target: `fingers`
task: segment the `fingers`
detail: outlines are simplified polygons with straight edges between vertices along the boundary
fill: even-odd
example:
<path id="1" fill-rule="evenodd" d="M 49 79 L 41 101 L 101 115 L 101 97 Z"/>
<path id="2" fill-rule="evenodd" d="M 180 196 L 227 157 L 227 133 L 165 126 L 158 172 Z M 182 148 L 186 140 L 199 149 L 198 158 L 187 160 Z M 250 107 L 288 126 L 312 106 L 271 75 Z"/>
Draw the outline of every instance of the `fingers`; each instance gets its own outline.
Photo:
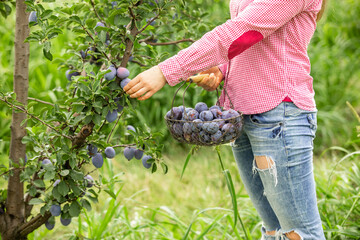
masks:
<path id="1" fill-rule="evenodd" d="M 132 98 L 138 98 L 145 94 L 145 93 L 149 91 L 145 88 L 142 88 L 138 90 L 134 93 L 129 96 Z"/>
<path id="2" fill-rule="evenodd" d="M 128 93 L 129 90 L 133 87 L 139 83 L 140 83 L 140 77 L 139 75 L 133 79 L 125 86 L 123 90 Z"/>

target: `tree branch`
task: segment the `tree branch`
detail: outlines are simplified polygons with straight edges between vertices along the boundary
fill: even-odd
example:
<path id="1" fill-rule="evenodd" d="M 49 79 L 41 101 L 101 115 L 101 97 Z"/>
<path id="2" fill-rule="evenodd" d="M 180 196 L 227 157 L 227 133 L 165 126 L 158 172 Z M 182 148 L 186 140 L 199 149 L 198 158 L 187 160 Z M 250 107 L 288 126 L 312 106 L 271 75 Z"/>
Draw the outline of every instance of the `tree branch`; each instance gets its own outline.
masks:
<path id="1" fill-rule="evenodd" d="M 92 0 L 90 0 L 90 2 L 93 8 L 94 12 L 96 16 L 100 21 L 104 23 L 104 21 L 100 16 L 97 11 L 95 7 L 95 2 Z"/>
<path id="2" fill-rule="evenodd" d="M 124 112 L 125 111 L 122 111 L 119 116 L 116 122 L 108 136 L 107 141 L 108 144 L 111 138 L 111 136 L 114 130 L 122 116 Z"/>
<path id="3" fill-rule="evenodd" d="M 55 104 L 48 102 L 38 99 L 30 97 L 28 97 L 28 100 L 30 100 L 45 104 L 53 106 L 55 106 Z"/>
<path id="4" fill-rule="evenodd" d="M 18 230 L 20 237 L 22 237 L 26 236 L 44 224 L 51 216 L 50 212 L 47 212 L 43 215 L 39 214 L 33 218 L 28 222 L 20 226 Z"/>
<path id="5" fill-rule="evenodd" d="M 11 108 L 19 110 L 26 114 L 32 118 L 33 118 L 40 122 L 44 125 L 48 127 L 62 136 L 68 139 L 72 140 L 72 138 L 68 136 L 63 134 L 59 131 L 50 125 L 46 123 L 42 120 L 34 115 L 30 113 L 24 108 L 22 106 L 18 106 L 6 100 L 8 99 L 4 98 L 1 98 L 0 96 L 0 101 L 2 101 L 9 105 Z"/>
<path id="6" fill-rule="evenodd" d="M 182 39 L 180 40 L 167 42 L 157 43 L 153 42 L 150 40 L 145 40 L 144 42 L 149 45 L 156 46 L 171 45 L 180 44 L 178 43 L 187 42 L 192 42 L 192 43 L 196 41 L 192 39 Z"/>

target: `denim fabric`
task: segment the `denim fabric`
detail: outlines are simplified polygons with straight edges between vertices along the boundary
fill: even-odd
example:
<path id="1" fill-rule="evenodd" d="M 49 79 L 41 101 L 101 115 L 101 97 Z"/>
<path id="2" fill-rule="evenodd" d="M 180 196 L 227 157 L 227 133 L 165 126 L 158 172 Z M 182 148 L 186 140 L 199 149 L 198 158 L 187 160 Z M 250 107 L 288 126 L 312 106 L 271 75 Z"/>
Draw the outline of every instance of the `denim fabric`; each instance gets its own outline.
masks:
<path id="1" fill-rule="evenodd" d="M 252 115 L 244 115 L 244 133 L 232 143 L 233 151 L 239 170 L 241 178 L 249 195 L 263 222 L 263 240 L 282 239 L 286 239 L 285 233 L 294 231 L 305 240 L 320 240 L 325 239 L 317 205 L 315 183 L 313 172 L 313 142 L 317 126 L 316 113 L 300 109 L 290 102 L 283 102 L 273 109 L 264 113 Z M 274 162 L 269 169 L 259 169 L 256 164 L 255 156 L 265 156 Z M 265 235 L 265 231 L 273 231 L 277 231 L 276 236 Z"/>

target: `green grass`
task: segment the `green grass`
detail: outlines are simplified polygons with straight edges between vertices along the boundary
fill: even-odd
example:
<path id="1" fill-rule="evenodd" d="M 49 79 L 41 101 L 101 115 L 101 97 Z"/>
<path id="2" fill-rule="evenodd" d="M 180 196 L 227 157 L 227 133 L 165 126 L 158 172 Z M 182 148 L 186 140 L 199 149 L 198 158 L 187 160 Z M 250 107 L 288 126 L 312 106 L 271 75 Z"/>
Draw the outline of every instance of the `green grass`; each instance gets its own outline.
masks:
<path id="1" fill-rule="evenodd" d="M 103 191 L 98 204 L 93 205 L 93 210 L 83 214 L 78 218 L 74 219 L 69 227 L 62 227 L 58 219 L 54 230 L 49 231 L 43 226 L 32 234 L 29 239 L 68 239 L 72 236 L 82 236 L 91 239 L 181 239 L 188 233 L 187 239 L 245 239 L 239 222 L 234 231 L 232 227 L 234 222 L 231 199 L 222 170 L 217 158 L 216 153 L 212 148 L 204 148 L 191 158 L 182 180 L 180 177 L 185 160 L 186 154 L 182 149 L 171 150 L 166 157 L 170 170 L 166 176 L 161 173 L 152 174 L 141 166 L 140 161 L 134 160 L 129 162 L 123 157 L 118 155 L 100 172 L 108 177 L 118 174 L 120 182 L 111 185 L 117 193 L 116 200 Z M 360 166 L 358 153 L 345 152 L 334 149 L 326 156 L 318 156 L 315 160 L 315 176 L 317 185 L 318 203 L 323 225 L 328 239 L 358 239 L 360 235 L 360 230 L 358 225 L 360 213 L 359 200 Z M 238 174 L 236 165 L 229 147 L 224 145 L 221 149 L 224 166 L 230 170 L 235 186 L 238 209 L 248 233 L 250 239 L 260 239 L 260 219 L 246 194 Z M 328 155 L 333 155 L 329 160 Z"/>

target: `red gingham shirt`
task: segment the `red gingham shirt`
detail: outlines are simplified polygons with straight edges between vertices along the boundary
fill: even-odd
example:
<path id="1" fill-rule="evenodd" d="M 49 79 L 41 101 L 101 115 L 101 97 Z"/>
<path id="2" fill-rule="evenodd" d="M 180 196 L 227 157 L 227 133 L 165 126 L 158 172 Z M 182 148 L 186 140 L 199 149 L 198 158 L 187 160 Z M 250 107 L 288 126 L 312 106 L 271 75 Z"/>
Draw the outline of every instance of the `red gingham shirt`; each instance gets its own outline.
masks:
<path id="1" fill-rule="evenodd" d="M 200 39 L 187 48 L 182 50 L 176 55 L 159 64 L 162 71 L 169 85 L 173 86 L 191 76 L 214 66 L 219 66 L 225 77 L 224 85 L 235 109 L 245 114 L 255 114 L 264 112 L 272 109 L 282 102 L 285 97 L 289 97 L 299 108 L 306 110 L 316 110 L 314 98 L 313 79 L 310 75 L 310 63 L 307 53 L 307 47 L 315 31 L 317 14 L 321 8 L 322 0 L 230 0 L 230 7 L 231 19 L 207 33 Z M 226 109 L 231 107 L 228 97 L 222 93 L 221 103 Z"/>

